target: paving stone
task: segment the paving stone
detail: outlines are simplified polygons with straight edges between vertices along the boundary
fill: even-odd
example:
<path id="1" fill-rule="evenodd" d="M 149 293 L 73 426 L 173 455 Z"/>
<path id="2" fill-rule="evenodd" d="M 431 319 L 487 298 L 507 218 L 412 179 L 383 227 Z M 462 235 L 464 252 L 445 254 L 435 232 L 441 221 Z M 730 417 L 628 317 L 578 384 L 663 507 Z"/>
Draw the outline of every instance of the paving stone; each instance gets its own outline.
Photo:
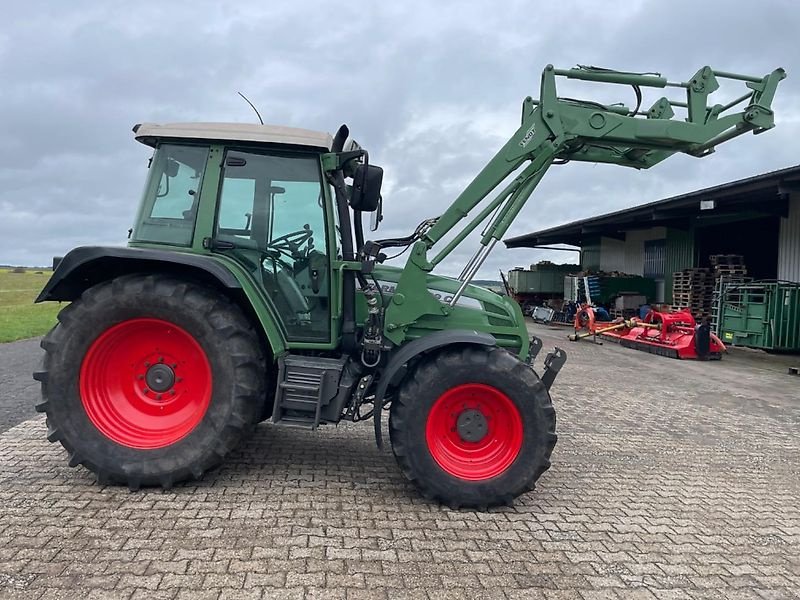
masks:
<path id="1" fill-rule="evenodd" d="M 520 497 L 513 507 L 480 512 L 448 509 L 423 500 L 401 475 L 389 450 L 376 450 L 370 424 L 346 424 L 308 432 L 263 425 L 222 467 L 206 475 L 202 481 L 178 486 L 169 492 L 102 486 L 83 468 L 69 469 L 61 446 L 46 443 L 44 420 L 38 416 L 0 434 L 0 598 L 156 598 L 197 600 L 235 598 L 429 599 L 433 598 L 616 599 L 797 599 L 800 588 L 800 438 L 796 435 L 800 414 L 796 382 L 765 368 L 744 366 L 735 356 L 711 363 L 676 361 L 621 348 L 578 343 L 566 346 L 569 358 L 552 391 L 558 414 L 559 439 L 551 467 L 533 492 Z M 564 345 L 565 330 L 535 327 L 547 345 Z"/>

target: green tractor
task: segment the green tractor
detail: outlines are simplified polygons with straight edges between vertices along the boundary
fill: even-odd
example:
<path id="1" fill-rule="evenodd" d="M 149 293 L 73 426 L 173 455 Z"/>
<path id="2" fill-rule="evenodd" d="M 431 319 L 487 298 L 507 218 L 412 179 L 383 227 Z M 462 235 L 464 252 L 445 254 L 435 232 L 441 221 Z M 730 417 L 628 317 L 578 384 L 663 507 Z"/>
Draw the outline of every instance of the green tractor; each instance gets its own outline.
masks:
<path id="1" fill-rule="evenodd" d="M 154 149 L 146 187 L 127 248 L 79 247 L 66 254 L 37 300 L 69 302 L 43 341 L 43 368 L 33 376 L 41 382 L 42 398 L 36 409 L 47 414 L 48 440 L 64 445 L 71 466 L 84 465 L 103 483 L 170 487 L 177 482 L 197 478 L 220 463 L 260 421 L 311 429 L 324 424 L 372 419 L 378 447 L 382 442 L 382 415 L 387 409 L 391 447 L 402 471 L 426 496 L 453 506 L 481 507 L 508 503 L 531 488 L 548 466 L 556 440 L 556 420 L 549 390 L 566 357 L 558 348 L 547 356 L 541 376 L 530 365 L 542 342 L 528 335 L 521 309 L 511 299 L 470 284 L 492 247 L 500 240 L 550 166 L 574 160 L 647 168 L 677 152 L 705 157 L 721 142 L 751 130 L 757 134 L 774 126 L 771 103 L 783 70 L 755 78 L 703 68 L 687 82 L 673 83 L 658 75 L 619 72 L 591 67 L 560 70 L 547 66 L 542 75 L 540 100 L 524 100 L 521 126 L 456 200 L 437 218 L 424 220 L 409 237 L 367 241 L 361 221 L 366 212 L 380 222 L 382 172 L 342 126 L 335 136 L 301 129 L 243 124 L 142 124 L 134 127 L 136 140 Z M 633 86 L 639 104 L 634 108 L 557 97 L 556 76 Z M 434 275 L 430 272 L 484 222 L 480 247 L 457 279 Z M 707 98 L 721 76 L 746 82 L 748 93 L 728 104 L 708 106 Z M 686 101 L 659 100 L 648 110 L 641 110 L 641 87 L 683 87 Z M 384 265 L 388 253 L 409 252 L 404 268 Z M 486 205 L 457 232 L 456 227 L 481 203 Z M 687 109 L 686 118 L 673 118 L 675 106 Z M 504 181 L 509 183 L 490 200 L 486 197 Z"/>

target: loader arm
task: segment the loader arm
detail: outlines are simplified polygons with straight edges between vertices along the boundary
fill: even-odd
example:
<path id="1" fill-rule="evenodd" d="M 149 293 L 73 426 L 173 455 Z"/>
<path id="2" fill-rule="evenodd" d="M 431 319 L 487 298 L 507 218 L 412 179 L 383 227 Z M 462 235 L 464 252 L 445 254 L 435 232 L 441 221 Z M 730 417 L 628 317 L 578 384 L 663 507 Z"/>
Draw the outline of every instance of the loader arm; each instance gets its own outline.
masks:
<path id="1" fill-rule="evenodd" d="M 528 97 L 523 101 L 521 126 L 447 209 L 414 242 L 391 304 L 386 309 L 385 336 L 396 344 L 402 343 L 407 328 L 422 316 L 448 314 L 493 247 L 504 235 L 550 166 L 575 161 L 610 163 L 645 170 L 678 152 L 700 157 L 711 154 L 718 144 L 751 131 L 757 134 L 774 127 L 774 115 L 771 106 L 778 84 L 786 75 L 780 68 L 762 77 L 715 71 L 706 65 L 687 82 L 672 82 L 658 74 L 629 73 L 583 66 L 563 71 L 548 65 L 542 73 L 539 101 Z M 647 110 L 619 105 L 605 105 L 590 101 L 557 97 L 556 77 L 633 86 L 639 105 L 642 98 L 641 88 L 683 88 L 686 99 L 677 101 L 662 96 Z M 448 303 L 441 302 L 426 290 L 426 275 L 485 221 L 480 247 L 458 277 L 463 284 Z M 749 91 L 725 104 L 708 105 L 708 96 L 719 88 L 718 78 L 742 81 Z M 519 173 L 432 258 L 428 259 L 428 251 L 432 249 L 513 173 Z M 685 118 L 676 118 L 675 107 L 687 110 Z M 743 103 L 741 110 L 732 110 Z"/>

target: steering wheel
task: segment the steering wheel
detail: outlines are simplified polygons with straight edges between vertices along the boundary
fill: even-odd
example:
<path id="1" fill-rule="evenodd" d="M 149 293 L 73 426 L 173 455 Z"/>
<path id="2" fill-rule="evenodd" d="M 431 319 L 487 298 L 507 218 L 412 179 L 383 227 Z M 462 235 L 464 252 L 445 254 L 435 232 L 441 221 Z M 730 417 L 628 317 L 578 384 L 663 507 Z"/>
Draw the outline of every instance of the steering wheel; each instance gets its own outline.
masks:
<path id="1" fill-rule="evenodd" d="M 285 234 L 274 239 L 268 244 L 268 248 L 275 250 L 283 254 L 292 259 L 298 258 L 300 248 L 311 239 L 313 235 L 313 231 L 306 225 L 303 229 Z"/>

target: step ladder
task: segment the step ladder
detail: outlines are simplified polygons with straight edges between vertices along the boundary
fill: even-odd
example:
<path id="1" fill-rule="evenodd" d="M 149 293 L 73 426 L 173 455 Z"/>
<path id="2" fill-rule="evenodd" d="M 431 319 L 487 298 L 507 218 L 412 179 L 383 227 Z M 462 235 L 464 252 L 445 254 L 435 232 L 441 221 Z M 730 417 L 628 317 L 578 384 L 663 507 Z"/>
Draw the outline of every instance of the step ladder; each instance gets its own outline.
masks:
<path id="1" fill-rule="evenodd" d="M 275 424 L 311 429 L 315 429 L 319 425 L 321 412 L 339 392 L 339 382 L 347 359 L 287 355 L 279 359 L 279 373 L 272 418 Z"/>

